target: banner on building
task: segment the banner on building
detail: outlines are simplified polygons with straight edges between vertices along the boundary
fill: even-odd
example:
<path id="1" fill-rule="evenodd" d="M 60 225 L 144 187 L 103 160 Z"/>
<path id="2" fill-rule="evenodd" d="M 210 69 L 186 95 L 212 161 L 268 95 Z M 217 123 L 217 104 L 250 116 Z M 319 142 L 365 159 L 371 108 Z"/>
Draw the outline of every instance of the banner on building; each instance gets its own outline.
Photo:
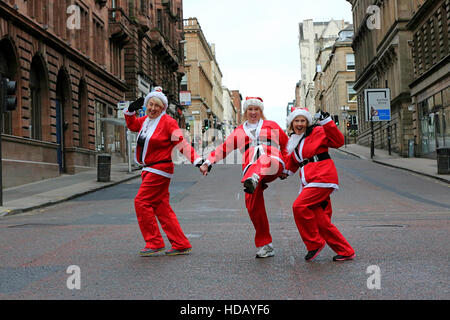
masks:
<path id="1" fill-rule="evenodd" d="M 391 119 L 390 88 L 381 88 L 377 89 L 364 89 L 364 96 L 366 115 L 366 121 L 390 121 Z"/>
<path id="2" fill-rule="evenodd" d="M 186 106 L 190 106 L 191 104 L 191 92 L 189 91 L 180 91 L 179 96 L 180 105 Z"/>

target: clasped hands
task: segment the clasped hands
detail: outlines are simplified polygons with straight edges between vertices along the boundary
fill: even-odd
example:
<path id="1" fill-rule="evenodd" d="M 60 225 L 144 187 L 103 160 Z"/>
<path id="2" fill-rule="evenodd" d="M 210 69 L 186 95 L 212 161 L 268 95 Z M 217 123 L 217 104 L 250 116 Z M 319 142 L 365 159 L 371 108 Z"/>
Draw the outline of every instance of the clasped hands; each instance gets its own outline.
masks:
<path id="1" fill-rule="evenodd" d="M 200 162 L 197 166 L 202 174 L 202 175 L 206 176 L 211 171 L 212 165 L 209 164 L 205 162 L 206 161 L 202 159 L 201 164 Z"/>

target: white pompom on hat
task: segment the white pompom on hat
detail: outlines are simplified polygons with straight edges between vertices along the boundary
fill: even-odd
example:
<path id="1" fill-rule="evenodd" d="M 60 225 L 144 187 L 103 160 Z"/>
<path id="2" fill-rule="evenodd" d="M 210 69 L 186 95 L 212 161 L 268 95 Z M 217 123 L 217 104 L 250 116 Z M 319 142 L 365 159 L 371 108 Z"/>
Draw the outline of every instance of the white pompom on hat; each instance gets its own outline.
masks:
<path id="1" fill-rule="evenodd" d="M 299 116 L 303 116 L 307 119 L 308 123 L 308 125 L 312 125 L 313 123 L 313 119 L 311 114 L 308 109 L 304 108 L 296 108 L 291 112 L 287 118 L 287 125 L 288 129 L 294 119 Z"/>
<path id="2" fill-rule="evenodd" d="M 168 100 L 166 96 L 164 95 L 162 87 L 157 86 L 157 87 L 154 88 L 153 91 L 148 94 L 147 95 L 145 98 L 143 107 L 146 107 L 149 100 L 153 97 L 159 98 L 163 103 L 164 105 L 164 110 L 166 110 L 168 106 Z"/>
<path id="3" fill-rule="evenodd" d="M 260 108 L 262 112 L 264 110 L 264 106 L 262 98 L 258 97 L 246 97 L 246 100 L 244 101 L 243 108 L 243 112 L 245 113 L 248 107 L 251 106 L 256 106 Z"/>

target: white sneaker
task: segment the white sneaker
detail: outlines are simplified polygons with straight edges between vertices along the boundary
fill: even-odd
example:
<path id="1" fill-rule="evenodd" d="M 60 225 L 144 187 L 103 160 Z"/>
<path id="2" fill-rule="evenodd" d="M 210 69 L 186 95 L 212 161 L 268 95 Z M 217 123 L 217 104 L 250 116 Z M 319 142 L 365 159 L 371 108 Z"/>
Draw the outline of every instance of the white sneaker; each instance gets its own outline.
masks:
<path id="1" fill-rule="evenodd" d="M 244 181 L 244 191 L 247 193 L 252 194 L 256 188 L 258 184 L 260 178 L 258 174 L 254 173 L 252 176 Z"/>
<path id="2" fill-rule="evenodd" d="M 268 244 L 258 248 L 258 250 L 256 253 L 256 258 L 263 258 L 270 257 L 274 256 L 274 251 L 272 243 L 271 243 L 269 244 Z"/>

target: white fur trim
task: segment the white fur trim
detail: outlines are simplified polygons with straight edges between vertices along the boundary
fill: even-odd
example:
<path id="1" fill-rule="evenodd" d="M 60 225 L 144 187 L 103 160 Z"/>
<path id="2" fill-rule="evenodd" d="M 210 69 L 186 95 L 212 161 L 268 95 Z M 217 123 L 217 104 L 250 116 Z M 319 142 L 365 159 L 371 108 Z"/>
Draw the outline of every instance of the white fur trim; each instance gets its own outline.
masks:
<path id="1" fill-rule="evenodd" d="M 173 177 L 173 174 L 167 173 L 167 172 L 156 169 L 150 167 L 146 167 L 142 169 L 142 171 L 146 171 L 154 173 L 165 177 L 170 179 L 171 178 Z"/>
<path id="2" fill-rule="evenodd" d="M 275 159 L 281 163 L 283 167 L 283 171 L 285 169 L 285 165 L 284 161 L 280 158 L 275 156 L 269 156 L 274 159 Z"/>
<path id="3" fill-rule="evenodd" d="M 245 113 L 248 107 L 252 105 L 252 106 L 256 106 L 260 108 L 263 112 L 264 108 L 264 105 L 262 101 L 258 99 L 247 99 L 249 100 L 245 100 L 243 106 L 243 112 Z"/>
<path id="4" fill-rule="evenodd" d="M 128 111 L 128 107 L 124 109 L 123 110 L 123 114 L 125 115 L 132 116 L 136 114 L 136 113 L 135 111 L 131 112 Z"/>
<path id="5" fill-rule="evenodd" d="M 212 164 L 211 163 L 208 159 L 206 160 L 205 160 L 204 164 L 207 164 L 208 166 Z"/>
<path id="6" fill-rule="evenodd" d="M 251 140 L 257 140 L 259 136 L 264 120 L 260 119 L 258 123 L 257 129 L 256 130 L 255 135 L 252 134 L 250 129 L 249 129 L 247 125 L 248 121 L 244 122 L 243 127 L 244 131 Z"/>
<path id="7" fill-rule="evenodd" d="M 296 109 L 292 112 L 291 112 L 287 118 L 287 127 L 289 127 L 294 119 L 299 116 L 303 116 L 307 119 L 308 123 L 308 125 L 312 125 L 313 123 L 313 121 L 311 113 L 305 109 Z"/>
<path id="8" fill-rule="evenodd" d="M 200 157 L 196 159 L 193 163 L 194 167 L 195 166 L 200 163 L 203 159 L 204 158 Z"/>
<path id="9" fill-rule="evenodd" d="M 308 183 L 304 188 L 311 187 L 326 188 L 330 188 L 339 189 L 339 186 L 337 184 L 331 183 L 326 183 L 310 182 L 312 183 Z"/>
<path id="10" fill-rule="evenodd" d="M 148 147 L 149 142 L 160 121 L 162 117 L 166 113 L 163 111 L 159 117 L 155 119 L 150 128 L 149 127 L 149 132 L 146 138 L 143 151 L 143 156 L 142 163 L 139 163 L 137 159 L 137 149 L 136 147 L 135 152 L 134 159 L 136 163 L 145 165 L 145 157 L 147 153 Z M 151 119 L 147 117 L 144 122 L 137 136 L 136 144 L 139 137 L 139 136 L 144 128 L 150 120 Z"/>
<path id="11" fill-rule="evenodd" d="M 294 175 L 294 172 L 290 171 L 291 170 L 284 169 L 283 172 L 284 173 L 289 175 L 290 176 Z"/>
<path id="12" fill-rule="evenodd" d="M 286 149 L 287 149 L 288 155 L 290 155 L 295 149 L 299 143 L 304 134 L 303 132 L 301 135 L 296 134 L 292 134 L 289 139 L 288 142 Z"/>
<path id="13" fill-rule="evenodd" d="M 320 125 L 324 125 L 330 122 L 331 120 L 332 122 L 332 118 L 330 117 L 328 117 L 326 118 L 318 123 L 320 123 Z"/>

